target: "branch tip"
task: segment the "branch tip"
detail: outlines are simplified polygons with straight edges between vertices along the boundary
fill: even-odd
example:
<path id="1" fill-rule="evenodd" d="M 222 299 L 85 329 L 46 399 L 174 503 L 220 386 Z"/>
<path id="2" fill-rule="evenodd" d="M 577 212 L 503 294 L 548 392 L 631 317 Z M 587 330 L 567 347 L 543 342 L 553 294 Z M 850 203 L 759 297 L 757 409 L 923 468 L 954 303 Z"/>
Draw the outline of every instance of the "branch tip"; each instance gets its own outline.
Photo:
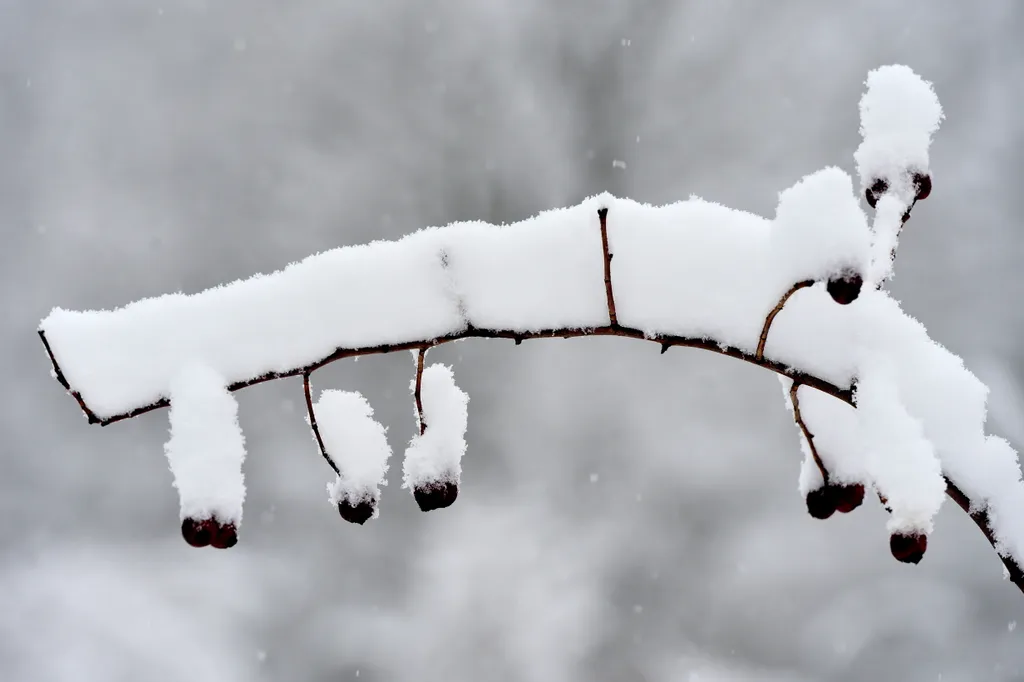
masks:
<path id="1" fill-rule="evenodd" d="M 612 254 L 610 253 L 607 226 L 607 220 L 608 208 L 600 208 L 598 212 L 600 227 L 602 245 L 604 268 L 604 280 L 607 306 L 610 325 L 612 327 L 618 327 L 614 296 L 611 275 L 611 268 Z"/>

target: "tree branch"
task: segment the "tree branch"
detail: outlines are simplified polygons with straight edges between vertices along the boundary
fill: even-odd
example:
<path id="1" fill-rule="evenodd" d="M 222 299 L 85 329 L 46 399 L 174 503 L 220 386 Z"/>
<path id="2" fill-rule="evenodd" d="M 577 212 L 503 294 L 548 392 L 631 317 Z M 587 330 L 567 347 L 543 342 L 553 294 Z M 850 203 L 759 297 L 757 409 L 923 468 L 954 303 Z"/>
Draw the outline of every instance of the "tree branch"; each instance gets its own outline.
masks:
<path id="1" fill-rule="evenodd" d="M 271 372 L 249 380 L 231 383 L 227 388 L 234 391 L 270 381 L 310 373 L 333 362 L 347 358 L 383 354 L 427 348 L 465 339 L 510 339 L 519 342 L 532 339 L 576 338 L 598 336 L 614 336 L 652 342 L 665 349 L 675 346 L 696 348 L 738 359 L 762 367 L 828 394 L 853 406 L 852 388 L 842 387 L 774 360 L 752 354 L 735 347 L 722 345 L 712 339 L 665 335 L 646 335 L 642 330 L 620 326 L 604 326 L 587 329 L 556 328 L 531 332 L 509 331 L 470 327 L 463 331 L 435 338 L 363 348 L 338 348 L 328 356 L 304 366 L 281 372 Z M 90 423 L 105 426 L 170 406 L 166 397 L 127 412 L 104 418 L 97 417 L 71 388 L 65 385 L 65 389 L 74 394 Z M 58 364 L 47 343 L 44 332 L 40 330 L 39 334 L 54 366 L 59 371 Z"/>
<path id="2" fill-rule="evenodd" d="M 946 493 L 975 523 L 989 542 L 996 550 L 1006 570 L 1006 577 L 1024 593 L 1024 572 L 1012 558 L 1003 555 L 998 552 L 999 545 L 991 529 L 986 510 L 972 510 L 972 503 L 969 497 L 952 481 L 946 475 Z"/>

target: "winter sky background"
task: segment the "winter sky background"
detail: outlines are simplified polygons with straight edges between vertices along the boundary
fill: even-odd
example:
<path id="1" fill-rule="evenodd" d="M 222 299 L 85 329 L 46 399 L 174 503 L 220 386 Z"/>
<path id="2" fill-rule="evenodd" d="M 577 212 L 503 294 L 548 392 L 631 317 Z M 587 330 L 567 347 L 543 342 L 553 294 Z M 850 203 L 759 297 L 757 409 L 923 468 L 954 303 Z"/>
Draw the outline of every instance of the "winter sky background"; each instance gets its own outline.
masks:
<path id="1" fill-rule="evenodd" d="M 696 195 L 771 216 L 778 192 L 826 164 L 852 170 L 863 79 L 877 65 L 904 62 L 934 84 L 947 116 L 931 150 L 935 190 L 905 228 L 892 293 L 991 387 L 989 428 L 1024 449 L 1023 233 L 1024 121 L 1024 8 L 1013 1 L 790 3 L 577 0 L 171 1 L 134 0 L 0 1 L 0 274 L 5 311 L 0 506 L 0 679 L 16 681 L 456 680 L 670 682 L 694 680 L 1021 680 L 1024 670 L 1024 597 L 1001 579 L 1001 564 L 967 516 L 947 504 L 922 565 L 907 567 L 890 558 L 882 508 L 870 500 L 854 514 L 820 523 L 808 517 L 796 488 L 801 451 L 776 378 L 767 372 L 696 350 L 658 350 L 623 339 L 465 342 L 436 351 L 472 398 L 462 493 L 451 509 L 422 515 L 400 483 L 400 455 L 414 428 L 407 353 L 339 363 L 314 375 L 316 386 L 363 391 L 397 451 L 379 518 L 361 528 L 344 523 L 325 500 L 330 478 L 305 426 L 300 379 L 285 380 L 239 392 L 249 492 L 239 546 L 230 551 L 194 550 L 180 539 L 176 496 L 163 454 L 168 415 L 161 411 L 103 429 L 89 425 L 54 380 L 34 328 L 53 306 L 100 309 L 179 289 L 188 292 L 279 267 L 317 251 L 466 219 L 509 222 L 604 191 L 658 204 Z"/>

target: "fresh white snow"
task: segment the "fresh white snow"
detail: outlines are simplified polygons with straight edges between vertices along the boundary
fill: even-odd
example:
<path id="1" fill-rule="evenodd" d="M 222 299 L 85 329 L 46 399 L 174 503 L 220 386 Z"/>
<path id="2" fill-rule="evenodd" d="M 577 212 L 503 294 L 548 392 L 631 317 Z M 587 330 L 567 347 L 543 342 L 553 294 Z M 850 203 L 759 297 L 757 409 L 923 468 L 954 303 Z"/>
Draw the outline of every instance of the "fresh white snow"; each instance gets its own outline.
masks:
<path id="1" fill-rule="evenodd" d="M 877 490 L 886 500 L 891 513 L 888 525 L 890 532 L 906 535 L 927 534 L 932 531 L 932 520 L 945 499 L 945 485 L 940 464 L 932 443 L 925 438 L 921 423 L 909 415 L 902 402 L 891 373 L 879 363 L 873 362 L 861 368 L 856 391 L 857 415 L 867 471 Z"/>
<path id="2" fill-rule="evenodd" d="M 345 500 L 353 506 L 368 500 L 375 508 L 381 496 L 380 487 L 387 484 L 385 477 L 389 467 L 388 462 L 392 452 L 387 440 L 387 429 L 373 418 L 373 409 L 361 393 L 336 390 L 324 390 L 314 407 L 318 428 L 326 450 L 341 472 L 334 482 L 328 485 L 329 500 L 333 506 Z"/>
<path id="3" fill-rule="evenodd" d="M 913 183 L 914 174 L 929 174 L 929 149 L 932 136 L 937 130 L 943 118 L 942 108 L 931 84 L 903 65 L 890 65 L 871 71 L 866 80 L 867 88 L 860 102 L 860 130 L 863 140 L 854 154 L 862 192 L 878 180 L 884 181 L 889 189 L 877 204 L 873 231 L 876 237 L 870 281 L 874 285 L 892 277 L 892 255 L 896 248 L 902 215 L 912 203 L 916 192 Z"/>
<path id="4" fill-rule="evenodd" d="M 425 369 L 422 376 L 421 397 L 423 408 L 422 420 L 426 425 L 425 433 L 415 435 L 406 450 L 403 471 L 403 487 L 414 489 L 423 485 L 443 481 L 459 482 L 461 475 L 461 460 L 466 450 L 465 432 L 467 428 L 468 412 L 467 408 L 469 397 L 455 383 L 452 368 L 442 364 L 434 364 Z M 410 388 L 415 390 L 415 379 Z"/>
<path id="5" fill-rule="evenodd" d="M 237 420 L 238 405 L 234 397 L 227 389 L 225 379 L 210 367 L 197 363 L 186 363 L 172 378 L 170 384 L 170 437 L 164 448 L 179 496 L 181 518 L 206 519 L 215 518 L 222 523 L 240 525 L 245 494 L 242 467 L 245 456 L 244 438 Z"/>
<path id="6" fill-rule="evenodd" d="M 863 140 L 854 155 L 863 190 L 879 178 L 887 180 L 893 190 L 909 201 L 913 196 L 908 173 L 929 171 L 929 148 L 932 136 L 937 130 L 943 118 L 942 108 L 930 82 L 925 81 L 905 65 L 889 65 L 870 71 L 866 81 L 866 90 L 860 101 L 860 130 Z"/>

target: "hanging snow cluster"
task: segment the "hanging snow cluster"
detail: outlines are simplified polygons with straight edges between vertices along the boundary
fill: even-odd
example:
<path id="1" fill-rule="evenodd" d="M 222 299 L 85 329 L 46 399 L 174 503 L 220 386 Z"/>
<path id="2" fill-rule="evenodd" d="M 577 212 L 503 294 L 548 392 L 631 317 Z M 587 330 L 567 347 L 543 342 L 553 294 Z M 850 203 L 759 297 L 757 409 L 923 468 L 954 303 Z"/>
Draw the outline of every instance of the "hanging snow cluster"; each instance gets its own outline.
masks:
<path id="1" fill-rule="evenodd" d="M 328 486 L 329 500 L 347 520 L 361 524 L 379 514 L 378 507 L 381 494 L 380 487 L 387 484 L 386 477 L 391 450 L 386 437 L 386 428 L 373 419 L 373 409 L 361 393 L 330 390 L 323 392 L 307 420 L 311 425 L 315 413 L 318 428 L 325 449 L 339 469 L 336 481 Z"/>
<path id="2" fill-rule="evenodd" d="M 404 482 L 425 510 L 449 505 L 458 491 L 468 404 L 447 366 L 421 364 L 427 347 L 465 337 L 524 338 L 613 334 L 717 350 L 779 371 L 806 452 L 799 485 L 816 517 L 854 508 L 869 489 L 885 499 L 894 554 L 906 561 L 918 561 L 946 493 L 962 504 L 989 535 L 1012 573 L 1024 564 L 1024 491 L 1016 454 L 1005 441 L 985 434 L 986 388 L 880 287 L 891 275 L 898 237 L 914 203 L 930 194 L 929 146 L 943 113 L 932 87 L 903 65 L 871 71 L 860 106 L 862 143 L 855 153 L 860 189 L 845 171 L 832 167 L 813 173 L 780 194 L 775 217 L 768 219 L 694 198 L 658 208 L 605 194 L 507 226 L 473 222 L 423 229 L 397 241 L 345 247 L 314 255 L 277 272 L 190 295 L 180 293 L 138 301 L 118 310 L 78 312 L 55 308 L 39 327 L 58 377 L 94 422 L 108 423 L 170 404 L 172 429 L 168 452 L 186 518 L 238 524 L 244 492 L 239 471 L 243 451 L 228 390 L 283 376 L 304 375 L 331 360 L 362 354 L 408 350 L 421 353 L 414 388 L 421 430 L 405 451 Z M 327 390 L 309 411 L 319 416 L 319 447 L 339 471 L 329 499 L 359 524 L 376 515 L 390 451 L 385 432 L 360 394 Z M 874 210 L 873 222 L 860 207 L 860 194 Z"/>

